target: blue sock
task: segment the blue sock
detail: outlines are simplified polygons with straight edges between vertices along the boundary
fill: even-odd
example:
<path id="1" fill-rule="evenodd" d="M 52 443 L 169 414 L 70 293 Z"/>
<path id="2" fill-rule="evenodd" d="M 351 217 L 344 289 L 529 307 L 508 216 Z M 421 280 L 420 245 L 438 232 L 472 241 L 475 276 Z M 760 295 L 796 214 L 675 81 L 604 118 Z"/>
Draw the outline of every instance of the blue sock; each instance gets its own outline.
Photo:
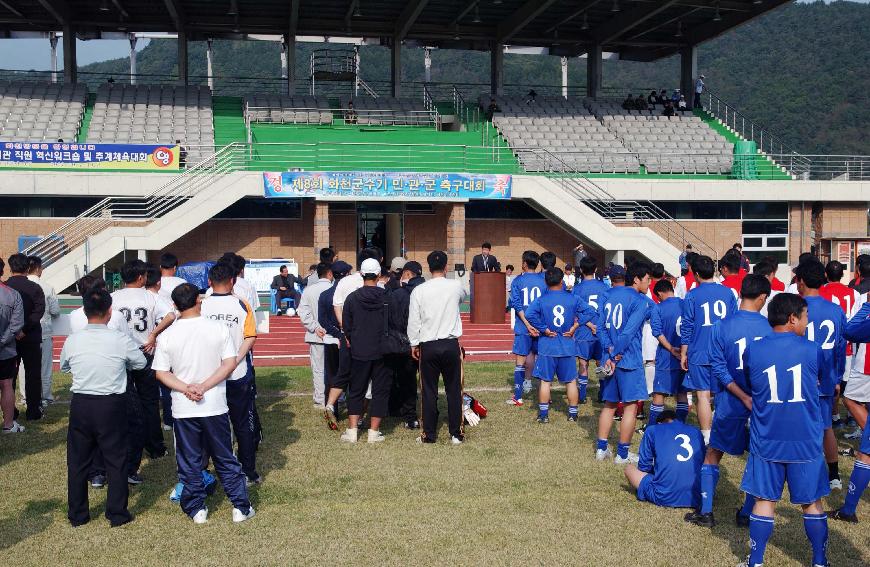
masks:
<path id="1" fill-rule="evenodd" d="M 664 405 L 650 404 L 648 423 L 649 426 L 655 425 L 659 416 L 664 410 Z"/>
<path id="2" fill-rule="evenodd" d="M 549 409 L 549 404 L 547 403 L 539 403 L 539 416 L 542 417 L 548 417 Z"/>
<path id="3" fill-rule="evenodd" d="M 750 540 L 750 548 L 749 565 L 750 567 L 763 564 L 764 555 L 768 541 L 773 532 L 774 526 L 774 518 L 752 514 L 750 517 L 749 534 Z"/>
<path id="4" fill-rule="evenodd" d="M 716 487 L 719 477 L 719 465 L 705 464 L 701 468 L 701 514 L 707 514 L 712 513 Z"/>
<path id="5" fill-rule="evenodd" d="M 617 449 L 617 456 L 624 459 L 628 457 L 629 448 L 631 443 L 619 443 Z"/>
<path id="6" fill-rule="evenodd" d="M 586 400 L 587 395 L 588 379 L 588 375 L 580 375 L 577 380 L 579 393 L 579 399 L 581 402 Z"/>
<path id="7" fill-rule="evenodd" d="M 855 465 L 850 477 L 848 492 L 841 512 L 852 515 L 856 514 L 856 509 L 863 492 L 870 482 L 870 465 L 860 461 L 856 461 Z"/>
<path id="8" fill-rule="evenodd" d="M 685 423 L 689 412 L 688 402 L 678 402 L 676 405 L 676 417 L 679 422 Z"/>
<path id="9" fill-rule="evenodd" d="M 578 407 L 575 405 L 568 407 L 568 413 L 569 417 L 577 417 L 578 413 Z"/>
<path id="10" fill-rule="evenodd" d="M 755 497 L 746 492 L 744 504 L 739 513 L 741 516 L 748 517 L 752 514 L 755 502 Z"/>
<path id="11" fill-rule="evenodd" d="M 820 514 L 804 514 L 803 516 L 805 531 L 811 545 L 813 553 L 813 565 L 827 565 L 826 553 L 828 538 L 828 523 L 826 513 Z"/>
<path id="12" fill-rule="evenodd" d="M 606 439 L 597 439 L 597 444 L 596 449 L 599 450 L 606 450 L 608 447 L 608 440 Z"/>
<path id="13" fill-rule="evenodd" d="M 523 390 L 523 383 L 525 379 L 526 371 L 525 366 L 516 365 L 514 372 L 514 399 L 518 400 L 522 398 Z"/>

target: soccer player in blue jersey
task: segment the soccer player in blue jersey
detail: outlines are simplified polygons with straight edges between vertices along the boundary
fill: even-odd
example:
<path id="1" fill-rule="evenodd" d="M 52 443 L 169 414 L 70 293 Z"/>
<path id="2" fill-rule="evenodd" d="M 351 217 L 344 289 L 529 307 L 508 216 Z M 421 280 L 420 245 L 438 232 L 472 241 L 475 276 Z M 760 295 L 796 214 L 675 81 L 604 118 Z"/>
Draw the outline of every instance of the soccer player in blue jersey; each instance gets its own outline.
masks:
<path id="1" fill-rule="evenodd" d="M 688 412 L 687 394 L 682 385 L 685 374 L 681 367 L 680 332 L 682 318 L 683 300 L 675 296 L 673 286 L 668 280 L 662 279 L 655 284 L 653 291 L 660 301 L 651 312 L 650 322 L 652 334 L 658 341 L 655 362 L 655 374 L 653 382 L 653 393 L 650 408 L 648 426 L 656 425 L 659 416 L 664 410 L 664 401 L 666 396 L 676 396 L 676 420 L 685 423 Z"/>
<path id="2" fill-rule="evenodd" d="M 858 523 L 856 509 L 864 491 L 870 483 L 870 427 L 866 419 L 864 424 L 860 424 L 864 429 L 854 467 L 849 480 L 848 490 L 844 505 L 839 509 L 829 513 L 830 517 L 837 520 L 853 523 Z M 870 302 L 866 302 L 845 327 L 845 337 L 848 341 L 860 343 L 870 343 Z"/>
<path id="3" fill-rule="evenodd" d="M 576 422 L 578 413 L 578 388 L 576 383 L 577 371 L 575 360 L 575 348 L 573 336 L 578 327 L 584 326 L 597 316 L 597 312 L 581 302 L 579 298 L 562 289 L 564 273 L 558 268 L 550 268 L 545 273 L 545 280 L 549 291 L 533 302 L 526 310 L 526 317 L 529 322 L 541 335 L 538 341 L 538 353 L 533 375 L 540 380 L 539 393 L 539 413 L 537 419 L 539 423 L 549 423 L 550 386 L 554 376 L 566 386 L 568 401 L 568 420 Z"/>
<path id="4" fill-rule="evenodd" d="M 710 347 L 710 359 L 714 375 L 715 407 L 709 444 L 701 472 L 701 504 L 699 510 L 685 515 L 685 520 L 699 526 L 714 527 L 713 503 L 719 476 L 719 465 L 724 454 L 739 456 L 744 454 L 749 444 L 748 420 L 751 412 L 751 402 L 745 377 L 742 356 L 748 344 L 767 336 L 772 332 L 769 321 L 759 313 L 766 303 L 771 291 L 770 281 L 762 275 L 746 275 L 741 285 L 741 302 L 738 310 L 713 326 Z M 749 518 L 755 502 L 754 497 L 747 493 L 743 507 L 736 512 L 736 525 L 744 527 L 749 525 Z"/>
<path id="5" fill-rule="evenodd" d="M 679 508 L 694 507 L 698 505 L 700 489 L 700 472 L 704 451 L 703 438 L 699 430 L 676 419 L 676 414 L 672 410 L 662 411 L 655 427 L 648 427 L 640 444 L 638 465 L 629 464 L 623 471 L 628 481 L 637 491 L 637 500 L 646 501 L 659 506 Z"/>
<path id="6" fill-rule="evenodd" d="M 578 358 L 578 376 L 579 404 L 585 404 L 588 384 L 588 377 L 589 361 L 593 359 L 597 361 L 601 359 L 601 345 L 597 333 L 597 329 L 583 325 L 575 333 L 576 354 Z M 597 311 L 609 289 L 604 283 L 596 278 L 597 262 L 594 258 L 587 256 L 579 263 L 578 268 L 582 276 L 582 281 L 576 283 L 572 293 L 584 304 Z"/>
<path id="7" fill-rule="evenodd" d="M 823 446 L 828 467 L 829 488 L 838 490 L 842 489 L 842 483 L 839 477 L 837 440 L 833 428 L 832 417 L 835 397 L 839 390 L 839 384 L 845 369 L 846 343 L 843 333 L 846 323 L 845 313 L 840 307 L 821 296 L 819 291 L 827 282 L 824 266 L 815 259 L 800 264 L 794 271 L 799 294 L 806 300 L 808 307 L 808 317 L 807 338 L 820 346 L 825 359 L 819 383 L 821 409 L 824 432 Z"/>
<path id="8" fill-rule="evenodd" d="M 750 552 L 748 559 L 740 566 L 757 567 L 762 564 L 767 543 L 773 531 L 775 505 L 781 498 L 784 485 L 788 483 L 791 502 L 802 507 L 805 531 L 812 547 L 814 567 L 827 566 L 826 552 L 828 533 L 827 517 L 819 500 L 830 492 L 822 446 L 822 421 L 818 384 L 826 360 L 819 345 L 805 339 L 808 321 L 806 300 L 795 294 L 781 293 L 768 304 L 768 318 L 774 332 L 766 337 L 748 344 L 743 356 L 744 370 L 751 396 L 750 439 L 749 454 L 740 489 L 757 498 L 749 522 Z"/>
<path id="9" fill-rule="evenodd" d="M 683 314 L 681 326 L 681 367 L 688 372 L 682 386 L 687 390 L 695 392 L 695 400 L 700 428 L 708 443 L 712 424 L 711 391 L 712 383 L 712 369 L 709 358 L 709 349 L 711 333 L 714 324 L 736 310 L 737 306 L 735 296 L 732 290 L 713 281 L 715 268 L 713 260 L 707 256 L 698 256 L 692 266 L 699 285 L 687 293 L 683 306 Z"/>
<path id="10" fill-rule="evenodd" d="M 602 397 L 605 403 L 600 414 L 596 452 L 596 460 L 604 460 L 612 454 L 608 446 L 608 439 L 618 403 L 624 403 L 624 411 L 620 426 L 619 442 L 614 463 L 621 464 L 638 461 L 638 455 L 628 453 L 636 422 L 637 401 L 648 398 L 642 353 L 642 333 L 643 323 L 650 318 L 650 302 L 646 296 L 650 280 L 650 266 L 643 262 L 636 262 L 627 270 L 626 279 L 631 285 L 611 289 L 600 311 L 598 326 L 602 347 L 602 362 L 605 373 L 610 375 L 601 380 Z"/>
<path id="11" fill-rule="evenodd" d="M 538 252 L 527 250 L 522 254 L 522 273 L 515 277 L 511 285 L 510 304 L 515 313 L 513 353 L 516 357 L 516 364 L 514 372 L 514 389 L 512 397 L 506 403 L 510 405 L 519 406 L 523 405 L 522 395 L 531 391 L 531 379 L 527 377 L 527 368 L 533 368 L 537 340 L 540 333 L 525 319 L 525 309 L 546 291 L 546 285 L 537 270 L 540 260 Z"/>

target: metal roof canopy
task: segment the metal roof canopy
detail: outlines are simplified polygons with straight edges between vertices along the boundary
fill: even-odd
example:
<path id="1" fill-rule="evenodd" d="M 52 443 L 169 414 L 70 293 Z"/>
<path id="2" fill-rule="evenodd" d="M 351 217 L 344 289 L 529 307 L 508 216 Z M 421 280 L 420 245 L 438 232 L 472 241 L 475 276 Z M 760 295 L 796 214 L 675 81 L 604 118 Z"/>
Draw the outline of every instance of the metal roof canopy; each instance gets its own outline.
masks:
<path id="1" fill-rule="evenodd" d="M 119 32 L 182 32 L 188 40 L 223 39 L 245 39 L 250 35 L 280 35 L 366 38 L 367 42 L 387 44 L 400 41 L 441 48 L 488 50 L 499 44 L 547 48 L 552 55 L 579 56 L 599 45 L 603 51 L 618 53 L 623 60 L 650 61 L 676 54 L 683 48 L 698 45 L 786 3 L 790 0 L 379 0 L 0 0 L 0 37 L 23 37 L 39 32 L 74 30 L 80 39 L 108 38 Z"/>

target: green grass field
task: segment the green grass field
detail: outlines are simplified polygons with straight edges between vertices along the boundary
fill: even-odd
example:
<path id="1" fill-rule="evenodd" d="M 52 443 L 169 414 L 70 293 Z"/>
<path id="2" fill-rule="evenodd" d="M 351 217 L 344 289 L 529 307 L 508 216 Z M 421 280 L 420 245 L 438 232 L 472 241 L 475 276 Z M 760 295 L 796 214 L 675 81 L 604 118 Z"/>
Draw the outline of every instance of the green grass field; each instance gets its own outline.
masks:
<path id="1" fill-rule="evenodd" d="M 207 501 L 211 512 L 208 525 L 196 526 L 167 497 L 176 480 L 173 458 L 145 462 L 141 471 L 147 483 L 130 491 L 134 523 L 112 530 L 102 515 L 105 491 L 91 490 L 91 524 L 73 530 L 66 520 L 65 440 L 68 406 L 67 378 L 57 375 L 57 389 L 61 402 L 49 407 L 46 421 L 30 426 L 25 434 L 0 437 L 0 549 L 6 565 L 301 565 L 329 563 L 339 565 L 734 565 L 747 554 L 747 532 L 733 525 L 733 511 L 742 500 L 738 490 L 743 460 L 724 459 L 716 506 L 719 523 L 712 531 L 683 523 L 683 510 L 666 510 L 636 501 L 617 465 L 593 461 L 597 405 L 582 405 L 579 425 L 563 421 L 565 405 L 560 392 L 554 396 L 553 422 L 545 426 L 534 423 L 534 403 L 518 409 L 503 405 L 513 365 L 479 363 L 468 367 L 466 385 L 491 411 L 479 427 L 469 429 L 466 445 L 448 446 L 446 428 L 442 427 L 438 444 L 421 446 L 414 442 L 415 435 L 390 419 L 384 429 L 388 440 L 380 445 L 341 445 L 337 433 L 328 430 L 307 394 L 311 374 L 305 367 L 258 370 L 259 406 L 267 436 L 257 458 L 266 482 L 250 492 L 258 516 L 243 525 L 231 524 L 231 506 L 220 490 Z M 810 557 L 799 508 L 781 504 L 765 565 L 808 565 Z M 830 562 L 837 567 L 870 564 L 870 503 L 859 506 L 859 525 L 830 524 Z M 853 460 L 842 457 L 842 478 L 850 474 Z M 827 498 L 827 507 L 841 505 L 842 493 Z"/>

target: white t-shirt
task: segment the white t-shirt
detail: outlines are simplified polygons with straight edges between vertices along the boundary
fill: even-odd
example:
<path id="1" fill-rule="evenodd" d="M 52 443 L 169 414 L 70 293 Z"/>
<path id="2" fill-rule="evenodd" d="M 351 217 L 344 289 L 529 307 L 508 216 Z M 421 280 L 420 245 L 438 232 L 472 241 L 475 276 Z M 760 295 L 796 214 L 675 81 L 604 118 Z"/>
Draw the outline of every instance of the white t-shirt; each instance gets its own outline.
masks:
<path id="1" fill-rule="evenodd" d="M 187 283 L 185 279 L 174 276 L 165 276 L 161 278 L 161 287 L 159 293 L 160 297 L 169 304 L 174 306 L 171 296 L 172 291 L 181 284 Z"/>
<path id="2" fill-rule="evenodd" d="M 233 293 L 247 301 L 253 310 L 256 311 L 261 305 L 257 291 L 251 283 L 242 277 L 238 277 L 233 288 Z"/>
<path id="3" fill-rule="evenodd" d="M 256 329 L 256 324 L 253 312 L 248 303 L 234 295 L 224 294 L 213 294 L 202 301 L 202 316 L 223 324 L 229 329 L 231 338 L 238 354 L 241 344 L 245 339 L 257 336 Z M 247 358 L 238 364 L 228 380 L 239 380 L 247 375 Z"/>
<path id="4" fill-rule="evenodd" d="M 149 290 L 149 292 L 156 298 L 155 315 L 155 319 L 158 326 L 162 321 L 168 314 L 175 312 L 174 305 L 171 301 L 167 301 L 157 293 Z"/>
<path id="5" fill-rule="evenodd" d="M 226 326 L 205 317 L 197 317 L 177 320 L 158 337 L 155 355 L 151 368 L 156 371 L 171 371 L 178 379 L 187 384 L 202 383 L 219 368 L 223 360 L 236 357 L 237 352 Z M 226 399 L 226 383 L 222 382 L 206 392 L 202 400 L 194 403 L 178 391 L 172 391 L 172 415 L 177 419 L 221 415 L 228 411 Z"/>
<path id="6" fill-rule="evenodd" d="M 343 278 L 338 282 L 333 299 L 333 305 L 335 306 L 342 307 L 346 299 L 350 294 L 363 286 L 363 279 L 359 271 Z"/>
<path id="7" fill-rule="evenodd" d="M 69 314 L 69 318 L 70 334 L 83 330 L 87 326 L 88 322 L 82 306 Z M 110 317 L 107 327 L 120 332 L 125 335 L 129 335 L 129 329 L 125 317 L 117 310 L 113 308 Z"/>
<path id="8" fill-rule="evenodd" d="M 128 325 L 130 335 L 136 344 L 143 345 L 152 331 L 156 328 L 158 315 L 163 310 L 157 306 L 157 294 L 150 292 L 144 288 L 125 288 L 112 293 L 112 308 L 123 315 Z"/>

